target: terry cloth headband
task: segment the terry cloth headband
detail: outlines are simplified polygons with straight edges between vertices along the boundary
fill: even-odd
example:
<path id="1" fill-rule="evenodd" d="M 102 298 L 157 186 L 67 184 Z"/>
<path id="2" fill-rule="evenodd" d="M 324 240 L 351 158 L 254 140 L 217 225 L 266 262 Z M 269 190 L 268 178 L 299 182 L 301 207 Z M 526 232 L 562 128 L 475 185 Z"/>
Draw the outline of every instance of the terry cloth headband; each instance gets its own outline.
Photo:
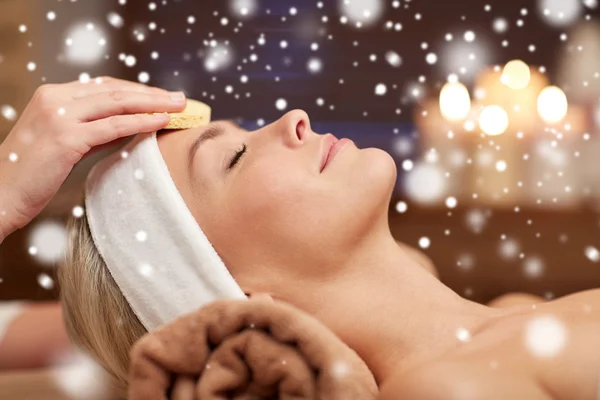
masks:
<path id="1" fill-rule="evenodd" d="M 149 332 L 156 328 L 215 300 L 230 298 L 246 299 L 244 292 L 236 282 L 196 221 L 177 189 L 158 147 L 157 132 L 139 134 L 118 152 L 113 153 L 94 166 L 87 177 L 85 188 L 85 202 L 87 218 L 93 240 L 108 269 L 134 312 Z"/>

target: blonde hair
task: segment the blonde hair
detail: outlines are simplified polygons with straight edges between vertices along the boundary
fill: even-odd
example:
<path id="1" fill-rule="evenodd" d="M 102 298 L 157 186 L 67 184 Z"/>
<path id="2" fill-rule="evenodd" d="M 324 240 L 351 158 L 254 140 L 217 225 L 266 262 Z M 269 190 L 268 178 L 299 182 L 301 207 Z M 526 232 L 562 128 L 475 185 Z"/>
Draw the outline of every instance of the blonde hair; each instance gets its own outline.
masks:
<path id="1" fill-rule="evenodd" d="M 85 214 L 80 217 L 71 217 L 67 223 L 68 239 L 66 254 L 58 269 L 58 277 L 60 289 L 60 298 L 63 308 L 64 321 L 71 341 L 89 355 L 109 373 L 114 392 L 125 398 L 127 390 L 127 378 L 129 362 L 129 352 L 135 342 L 144 335 L 147 331 L 134 313 L 108 270 L 93 241 Z"/>

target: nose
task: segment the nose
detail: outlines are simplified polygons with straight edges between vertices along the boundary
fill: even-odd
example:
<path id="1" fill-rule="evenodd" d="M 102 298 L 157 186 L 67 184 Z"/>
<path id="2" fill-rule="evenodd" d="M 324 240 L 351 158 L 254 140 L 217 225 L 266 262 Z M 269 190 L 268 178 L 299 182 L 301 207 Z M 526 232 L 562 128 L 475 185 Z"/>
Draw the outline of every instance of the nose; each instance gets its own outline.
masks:
<path id="1" fill-rule="evenodd" d="M 278 121 L 279 128 L 278 130 L 285 136 L 286 144 L 293 146 L 301 145 L 306 142 L 312 133 L 310 125 L 310 121 L 307 113 L 302 110 L 294 110 L 287 113 Z"/>

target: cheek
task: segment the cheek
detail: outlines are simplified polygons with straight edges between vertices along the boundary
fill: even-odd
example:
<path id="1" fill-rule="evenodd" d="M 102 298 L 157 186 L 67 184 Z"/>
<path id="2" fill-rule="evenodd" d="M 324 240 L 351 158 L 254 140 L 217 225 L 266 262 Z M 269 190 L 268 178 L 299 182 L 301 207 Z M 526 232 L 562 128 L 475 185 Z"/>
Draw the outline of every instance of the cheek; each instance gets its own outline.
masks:
<path id="1" fill-rule="evenodd" d="M 289 232 L 295 230 L 299 223 L 309 222 L 308 220 L 315 216 L 314 209 L 318 204 L 320 194 L 324 191 L 318 187 L 318 179 L 308 171 L 283 160 L 269 160 L 272 162 L 253 165 L 251 170 L 247 171 L 231 189 L 227 200 L 230 217 L 250 228 L 253 234 L 259 233 L 264 235 L 279 234 L 284 230 Z"/>
<path id="2" fill-rule="evenodd" d="M 306 174 L 301 173 L 298 169 L 290 167 L 289 164 L 272 162 L 255 165 L 237 184 L 232 193 L 235 203 L 243 205 L 247 212 L 264 216 L 268 215 L 280 208 L 284 208 L 292 206 L 295 199 L 303 198 L 311 188 L 309 183 L 306 178 Z"/>
<path id="3" fill-rule="evenodd" d="M 295 242 L 306 242 L 300 237 L 308 233 L 304 226 L 306 222 L 298 212 L 310 197 L 311 187 L 306 178 L 308 173 L 302 174 L 297 171 L 280 164 L 279 169 L 271 165 L 255 165 L 252 170 L 240 175 L 234 185 L 230 187 L 218 207 L 219 213 L 217 217 L 218 223 L 212 225 L 215 240 L 232 270 L 237 265 L 246 265 L 250 262 L 267 264 L 288 254 Z"/>

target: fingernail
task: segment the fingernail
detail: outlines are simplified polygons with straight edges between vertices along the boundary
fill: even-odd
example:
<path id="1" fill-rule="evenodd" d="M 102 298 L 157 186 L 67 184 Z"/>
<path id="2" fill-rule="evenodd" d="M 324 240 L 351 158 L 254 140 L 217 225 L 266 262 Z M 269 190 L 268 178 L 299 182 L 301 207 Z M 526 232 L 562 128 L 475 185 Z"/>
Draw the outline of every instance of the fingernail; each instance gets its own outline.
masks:
<path id="1" fill-rule="evenodd" d="M 154 114 L 153 117 L 157 120 L 166 120 L 170 118 L 168 114 L 166 113 L 162 113 L 158 114 Z"/>
<path id="2" fill-rule="evenodd" d="M 176 102 L 181 102 L 185 100 L 185 96 L 183 92 L 177 92 L 179 93 L 171 94 L 171 99 Z"/>

